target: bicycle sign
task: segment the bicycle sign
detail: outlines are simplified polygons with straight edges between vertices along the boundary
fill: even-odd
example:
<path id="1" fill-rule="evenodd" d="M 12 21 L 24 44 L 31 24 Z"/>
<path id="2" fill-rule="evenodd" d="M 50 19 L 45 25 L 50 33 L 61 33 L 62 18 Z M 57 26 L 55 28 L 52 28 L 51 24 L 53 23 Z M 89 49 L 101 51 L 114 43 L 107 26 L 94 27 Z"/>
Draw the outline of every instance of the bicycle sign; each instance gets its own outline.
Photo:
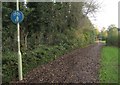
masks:
<path id="1" fill-rule="evenodd" d="M 22 12 L 20 11 L 13 11 L 11 14 L 11 18 L 12 22 L 16 24 L 22 22 L 24 18 L 24 16 Z"/>

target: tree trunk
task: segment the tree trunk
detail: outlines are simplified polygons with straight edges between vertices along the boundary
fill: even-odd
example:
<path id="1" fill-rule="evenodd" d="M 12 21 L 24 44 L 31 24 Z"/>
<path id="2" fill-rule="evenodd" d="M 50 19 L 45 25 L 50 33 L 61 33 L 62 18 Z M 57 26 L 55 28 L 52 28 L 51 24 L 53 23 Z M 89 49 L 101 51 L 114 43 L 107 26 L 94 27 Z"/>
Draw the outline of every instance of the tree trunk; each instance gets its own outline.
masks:
<path id="1" fill-rule="evenodd" d="M 28 47 L 27 42 L 27 38 L 29 33 L 27 31 L 27 34 L 25 36 L 25 49 L 26 51 Z"/>

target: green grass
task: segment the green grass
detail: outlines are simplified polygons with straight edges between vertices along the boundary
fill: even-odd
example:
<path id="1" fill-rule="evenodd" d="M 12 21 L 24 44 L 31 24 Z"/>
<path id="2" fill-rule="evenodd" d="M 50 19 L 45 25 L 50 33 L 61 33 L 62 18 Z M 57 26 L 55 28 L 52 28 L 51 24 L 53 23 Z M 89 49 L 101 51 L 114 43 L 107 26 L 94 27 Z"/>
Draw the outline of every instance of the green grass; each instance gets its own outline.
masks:
<path id="1" fill-rule="evenodd" d="M 103 47 L 101 55 L 101 65 L 99 79 L 100 77 L 100 82 L 103 83 L 118 83 L 118 48 L 117 47 L 113 47 L 105 46 L 107 47 Z"/>

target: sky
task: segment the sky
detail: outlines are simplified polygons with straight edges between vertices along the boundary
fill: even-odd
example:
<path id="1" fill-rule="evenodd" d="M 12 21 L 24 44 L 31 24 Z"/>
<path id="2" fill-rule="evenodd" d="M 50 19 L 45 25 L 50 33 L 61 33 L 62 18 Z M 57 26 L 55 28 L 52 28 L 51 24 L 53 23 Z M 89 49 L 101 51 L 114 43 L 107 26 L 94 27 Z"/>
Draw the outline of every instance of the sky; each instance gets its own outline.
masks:
<path id="1" fill-rule="evenodd" d="M 101 8 L 99 10 L 95 15 L 95 18 L 90 18 L 92 22 L 95 26 L 96 27 L 97 27 L 100 31 L 103 27 L 108 28 L 108 26 L 112 25 L 110 24 L 115 24 L 117 28 L 118 26 L 118 3 L 120 0 L 97 0 L 98 2 L 99 3 L 100 3 Z"/>

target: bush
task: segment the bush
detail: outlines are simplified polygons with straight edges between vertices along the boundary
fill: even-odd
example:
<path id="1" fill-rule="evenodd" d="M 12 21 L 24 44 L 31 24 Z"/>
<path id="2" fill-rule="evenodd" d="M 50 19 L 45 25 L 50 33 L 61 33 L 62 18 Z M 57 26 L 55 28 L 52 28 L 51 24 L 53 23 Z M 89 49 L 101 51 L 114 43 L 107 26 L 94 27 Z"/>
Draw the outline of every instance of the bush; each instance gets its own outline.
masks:
<path id="1" fill-rule="evenodd" d="M 113 36 L 115 37 L 108 37 L 106 41 L 107 45 L 114 46 L 118 46 L 118 37 L 116 36 L 117 37 Z"/>
<path id="2" fill-rule="evenodd" d="M 118 46 L 120 49 L 120 32 L 118 35 Z"/>
<path id="3" fill-rule="evenodd" d="M 26 73 L 30 70 L 31 70 L 39 65 L 48 63 L 50 61 L 54 60 L 59 56 L 64 54 L 70 50 L 67 49 L 71 48 L 66 44 L 61 45 L 63 44 L 60 45 L 52 46 L 41 45 L 37 48 L 33 50 L 24 52 L 22 52 L 23 71 L 24 77 Z M 18 62 L 17 60 L 18 56 L 16 52 L 5 52 L 7 53 L 3 53 L 3 82 L 9 82 L 13 79 L 19 78 L 18 77 L 18 65 L 17 61 Z"/>
<path id="4" fill-rule="evenodd" d="M 114 27 L 110 29 L 109 28 L 108 35 L 108 36 L 106 40 L 107 45 L 109 45 L 112 46 L 110 45 L 114 46 L 118 46 L 118 41 L 119 43 L 118 39 L 119 41 L 118 36 L 118 29 Z"/>
<path id="5" fill-rule="evenodd" d="M 17 76 L 17 72 L 16 74 L 17 70 L 17 65 L 18 67 L 17 60 L 17 53 L 11 52 L 6 52 L 8 53 L 3 53 L 2 63 L 3 61 L 2 66 L 3 78 L 3 82 L 9 82 L 9 81 Z"/>

